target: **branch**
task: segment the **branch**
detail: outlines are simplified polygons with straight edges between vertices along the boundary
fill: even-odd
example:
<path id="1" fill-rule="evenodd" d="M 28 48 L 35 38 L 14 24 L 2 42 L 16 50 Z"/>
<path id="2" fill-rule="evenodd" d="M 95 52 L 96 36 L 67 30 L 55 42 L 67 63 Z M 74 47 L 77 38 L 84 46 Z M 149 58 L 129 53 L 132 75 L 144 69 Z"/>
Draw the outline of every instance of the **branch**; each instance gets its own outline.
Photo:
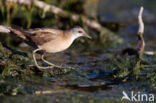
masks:
<path id="1" fill-rule="evenodd" d="M 140 56 L 142 56 L 144 52 L 145 44 L 143 36 L 144 30 L 144 24 L 142 19 L 143 7 L 141 7 L 140 10 L 138 17 L 139 25 L 138 34 L 139 44 L 138 49 Z"/>
<path id="2" fill-rule="evenodd" d="M 73 21 L 79 21 L 79 19 L 82 19 L 83 23 L 84 23 L 89 27 L 97 31 L 100 31 L 102 26 L 97 22 L 89 19 L 88 18 L 84 16 L 80 16 L 77 14 L 72 14 L 63 10 L 62 9 L 57 7 L 53 5 L 49 5 L 49 4 L 42 2 L 44 1 L 34 0 L 3 0 L 6 2 L 12 2 L 20 4 L 29 6 L 33 5 L 41 9 L 45 12 L 47 12 L 47 11 L 52 13 L 61 17 L 67 17 L 68 19 L 70 16 Z"/>
<path id="3" fill-rule="evenodd" d="M 10 33 L 10 27 L 0 25 L 0 32 L 5 33 Z"/>
<path id="4" fill-rule="evenodd" d="M 114 40 L 118 43 L 122 43 L 123 41 L 123 39 L 119 37 L 112 32 L 106 28 L 102 27 L 101 24 L 94 20 L 90 20 L 88 17 L 78 14 L 68 13 L 70 12 L 65 11 L 60 8 L 57 7 L 53 5 L 49 5 L 49 4 L 42 2 L 44 1 L 36 0 L 1 0 L 4 2 L 9 2 L 23 5 L 28 6 L 32 6 L 32 5 L 43 10 L 45 14 L 46 11 L 47 13 L 47 11 L 52 13 L 60 17 L 65 18 L 71 18 L 73 21 L 78 22 L 80 20 L 90 28 L 96 31 L 96 32 L 100 32 L 99 37 L 101 36 L 102 37 L 104 35 L 108 35 L 106 36 L 109 41 L 109 39 L 110 37 L 110 40 Z"/>

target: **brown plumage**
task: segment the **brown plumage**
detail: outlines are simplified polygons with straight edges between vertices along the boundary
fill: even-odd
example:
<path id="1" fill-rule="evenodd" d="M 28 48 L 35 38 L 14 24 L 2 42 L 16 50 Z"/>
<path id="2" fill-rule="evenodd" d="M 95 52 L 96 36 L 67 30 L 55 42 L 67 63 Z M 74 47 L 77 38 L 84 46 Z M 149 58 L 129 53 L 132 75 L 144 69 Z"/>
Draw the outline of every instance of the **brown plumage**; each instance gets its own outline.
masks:
<path id="1" fill-rule="evenodd" d="M 55 29 L 49 28 L 45 28 L 29 29 L 28 30 L 18 27 L 20 26 L 12 25 L 11 27 L 11 31 L 17 35 L 19 37 L 28 42 L 34 43 L 34 44 L 38 46 L 38 45 L 42 45 L 50 41 L 54 40 L 59 37 L 64 37 L 62 36 L 67 37 L 70 35 L 70 34 L 67 29 L 66 31 Z"/>

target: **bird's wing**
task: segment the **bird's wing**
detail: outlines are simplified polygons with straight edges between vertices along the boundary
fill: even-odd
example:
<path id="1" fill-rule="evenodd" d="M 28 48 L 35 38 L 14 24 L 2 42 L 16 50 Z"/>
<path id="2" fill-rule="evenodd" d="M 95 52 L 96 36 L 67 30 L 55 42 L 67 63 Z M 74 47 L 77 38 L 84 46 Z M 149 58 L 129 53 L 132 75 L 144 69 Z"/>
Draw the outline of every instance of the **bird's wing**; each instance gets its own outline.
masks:
<path id="1" fill-rule="evenodd" d="M 13 32 L 15 34 L 17 34 L 15 35 L 21 38 L 21 39 L 26 40 L 26 35 L 28 34 L 24 31 L 26 30 L 18 26 L 12 24 L 10 29 L 12 33 Z"/>
<path id="2" fill-rule="evenodd" d="M 61 30 L 46 28 L 43 28 L 39 29 L 35 29 L 33 30 L 31 29 L 26 32 L 29 32 L 29 35 L 27 36 L 30 40 L 31 38 L 31 41 L 38 45 L 42 45 L 47 42 L 53 40 L 57 37 L 59 37 L 57 36 L 62 34 L 62 31 Z"/>
<path id="3" fill-rule="evenodd" d="M 29 29 L 28 32 L 33 34 L 36 33 L 41 32 L 46 33 L 50 33 L 54 35 L 58 35 L 58 32 L 60 32 L 60 30 L 51 28 L 38 28 L 34 29 Z"/>

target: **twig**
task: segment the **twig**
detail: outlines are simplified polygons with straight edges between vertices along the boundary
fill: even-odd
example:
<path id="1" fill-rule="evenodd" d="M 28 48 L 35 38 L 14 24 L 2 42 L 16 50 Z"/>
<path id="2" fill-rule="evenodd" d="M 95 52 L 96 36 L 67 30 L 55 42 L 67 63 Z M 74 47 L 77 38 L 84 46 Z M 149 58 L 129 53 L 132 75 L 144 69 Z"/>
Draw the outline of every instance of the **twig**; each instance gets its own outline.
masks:
<path id="1" fill-rule="evenodd" d="M 144 24 L 142 18 L 143 9 L 145 8 L 141 7 L 140 10 L 138 17 L 139 23 L 139 28 L 138 33 L 139 35 L 143 35 L 144 31 Z"/>
<path id="2" fill-rule="evenodd" d="M 140 10 L 138 17 L 139 25 L 138 35 L 139 43 L 138 49 L 140 57 L 141 56 L 142 56 L 144 52 L 145 44 L 143 36 L 144 30 L 144 24 L 142 19 L 143 7 L 141 7 Z"/>
<path id="3" fill-rule="evenodd" d="M 148 55 L 156 55 L 156 51 L 145 51 L 144 53 Z"/>
<path id="4" fill-rule="evenodd" d="M 10 27 L 0 25 L 0 32 L 6 33 L 10 33 Z"/>

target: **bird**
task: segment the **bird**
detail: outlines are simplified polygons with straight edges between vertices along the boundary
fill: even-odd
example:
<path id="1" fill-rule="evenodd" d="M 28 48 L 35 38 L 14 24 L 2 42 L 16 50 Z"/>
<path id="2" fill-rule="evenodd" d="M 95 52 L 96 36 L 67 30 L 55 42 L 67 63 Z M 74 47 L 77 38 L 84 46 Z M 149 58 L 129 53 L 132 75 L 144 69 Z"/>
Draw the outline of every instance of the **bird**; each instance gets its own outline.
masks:
<path id="1" fill-rule="evenodd" d="M 36 59 L 36 55 L 35 54 L 39 51 L 44 51 L 48 53 L 55 53 L 63 51 L 67 49 L 71 46 L 75 39 L 79 38 L 80 37 L 86 37 L 90 39 L 91 39 L 91 36 L 88 35 L 82 27 L 78 26 L 76 26 L 70 29 L 64 30 L 57 29 L 51 28 L 44 28 L 46 27 L 41 28 L 27 29 L 23 29 L 23 28 L 16 25 L 11 25 L 10 29 L 11 33 L 15 34 L 15 35 L 23 40 L 29 45 L 35 47 L 35 49 L 32 53 L 34 61 L 36 67 L 40 69 L 45 69 L 53 67 L 57 67 L 60 68 L 61 66 L 56 65 L 44 59 L 44 54 L 42 54 L 41 58 L 43 62 L 44 62 L 49 65 L 47 66 L 40 66 L 37 61 Z"/>

